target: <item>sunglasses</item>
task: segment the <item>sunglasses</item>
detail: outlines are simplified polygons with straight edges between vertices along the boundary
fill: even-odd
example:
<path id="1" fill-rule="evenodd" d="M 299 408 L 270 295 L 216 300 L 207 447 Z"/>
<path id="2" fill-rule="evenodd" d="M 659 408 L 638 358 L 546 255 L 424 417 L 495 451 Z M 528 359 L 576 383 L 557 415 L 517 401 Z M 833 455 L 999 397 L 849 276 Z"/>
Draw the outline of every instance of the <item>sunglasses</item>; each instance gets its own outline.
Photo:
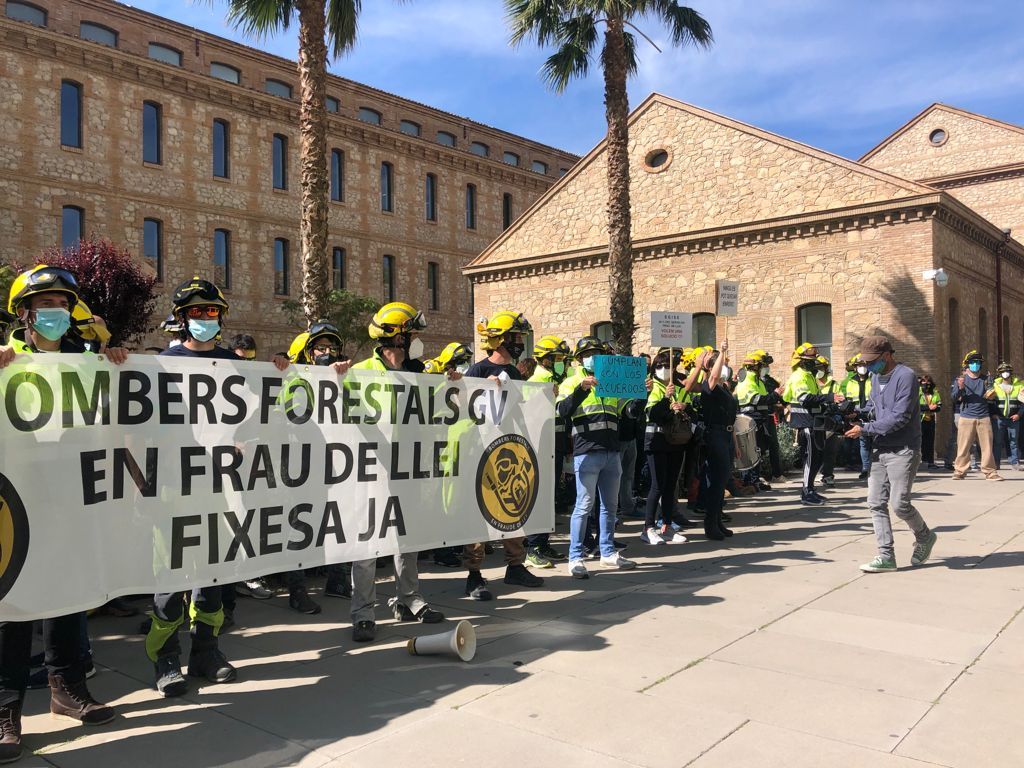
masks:
<path id="1" fill-rule="evenodd" d="M 338 353 L 338 347 L 333 345 L 319 345 L 319 344 L 313 347 L 313 351 L 319 353 Z"/>
<path id="2" fill-rule="evenodd" d="M 186 316 L 191 319 L 208 318 L 219 318 L 221 313 L 221 308 L 216 306 L 211 305 L 209 306 L 191 306 L 186 309 Z"/>

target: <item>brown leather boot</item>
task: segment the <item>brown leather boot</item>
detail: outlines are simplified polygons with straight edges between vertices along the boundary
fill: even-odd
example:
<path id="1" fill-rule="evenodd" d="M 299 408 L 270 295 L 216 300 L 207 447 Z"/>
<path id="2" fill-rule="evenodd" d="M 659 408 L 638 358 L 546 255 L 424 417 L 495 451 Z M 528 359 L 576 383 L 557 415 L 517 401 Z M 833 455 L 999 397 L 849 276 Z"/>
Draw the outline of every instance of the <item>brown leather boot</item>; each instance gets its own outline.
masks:
<path id="1" fill-rule="evenodd" d="M 115 718 L 116 714 L 113 708 L 99 703 L 93 698 L 88 690 L 85 679 L 75 682 L 68 680 L 66 676 L 50 674 L 49 681 L 51 692 L 50 712 L 55 716 L 65 717 L 79 721 L 85 725 L 102 725 L 110 722 Z"/>
<path id="2" fill-rule="evenodd" d="M 22 702 L 20 698 L 0 706 L 0 764 L 12 763 L 22 757 L 21 734 L 21 724 Z"/>

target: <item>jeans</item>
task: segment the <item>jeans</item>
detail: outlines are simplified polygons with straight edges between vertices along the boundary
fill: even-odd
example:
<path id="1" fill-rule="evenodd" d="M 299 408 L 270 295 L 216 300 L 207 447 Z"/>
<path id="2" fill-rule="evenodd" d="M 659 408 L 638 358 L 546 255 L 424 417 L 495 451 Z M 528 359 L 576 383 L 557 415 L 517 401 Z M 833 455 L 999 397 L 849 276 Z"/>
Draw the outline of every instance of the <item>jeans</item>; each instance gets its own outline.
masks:
<path id="1" fill-rule="evenodd" d="M 375 620 L 374 610 L 376 603 L 376 558 L 352 562 L 352 580 L 353 592 L 351 610 L 352 623 Z M 418 554 L 414 552 L 398 554 L 393 557 L 395 572 L 396 596 L 389 599 L 388 604 L 391 608 L 396 604 L 401 604 L 415 614 L 427 605 L 419 591 L 417 560 Z"/>
<path id="2" fill-rule="evenodd" d="M 584 541 L 588 517 L 596 495 L 600 491 L 599 531 L 599 545 L 602 558 L 615 555 L 614 538 L 615 510 L 608 507 L 609 499 L 613 505 L 618 496 L 622 465 L 619 451 L 598 450 L 574 457 L 577 497 L 570 524 L 569 561 L 583 560 L 584 554 Z"/>
<path id="3" fill-rule="evenodd" d="M 921 459 L 921 452 L 908 448 L 897 451 L 875 451 L 868 486 L 868 506 L 872 514 L 872 520 L 879 555 L 886 559 L 894 559 L 894 542 L 890 514 L 890 504 L 897 517 L 907 522 L 919 543 L 928 540 L 930 530 L 911 502 L 912 487 Z"/>
<path id="4" fill-rule="evenodd" d="M 1016 466 L 1019 462 L 1019 421 L 1013 421 L 1010 417 L 1000 416 L 998 419 L 998 436 L 996 440 L 996 454 L 997 462 L 1003 454 L 1004 450 L 1008 448 L 1009 464 Z"/>
<path id="5" fill-rule="evenodd" d="M 859 446 L 862 472 L 870 473 L 872 465 L 872 440 L 870 436 L 861 436 L 859 440 Z"/>

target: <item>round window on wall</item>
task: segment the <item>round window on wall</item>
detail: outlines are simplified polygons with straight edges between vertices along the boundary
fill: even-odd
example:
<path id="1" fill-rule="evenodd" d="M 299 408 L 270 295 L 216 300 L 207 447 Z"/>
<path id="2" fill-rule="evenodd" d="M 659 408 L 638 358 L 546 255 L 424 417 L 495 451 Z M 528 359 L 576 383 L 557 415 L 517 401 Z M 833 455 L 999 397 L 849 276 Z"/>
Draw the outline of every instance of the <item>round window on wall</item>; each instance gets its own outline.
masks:
<path id="1" fill-rule="evenodd" d="M 649 151 L 645 157 L 644 161 L 645 171 L 654 172 L 664 170 L 668 165 L 671 159 L 670 153 L 666 149 L 660 148 Z"/>
<path id="2" fill-rule="evenodd" d="M 932 131 L 929 136 L 930 143 L 935 146 L 940 146 L 946 142 L 947 138 L 947 132 L 943 129 L 939 128 Z"/>

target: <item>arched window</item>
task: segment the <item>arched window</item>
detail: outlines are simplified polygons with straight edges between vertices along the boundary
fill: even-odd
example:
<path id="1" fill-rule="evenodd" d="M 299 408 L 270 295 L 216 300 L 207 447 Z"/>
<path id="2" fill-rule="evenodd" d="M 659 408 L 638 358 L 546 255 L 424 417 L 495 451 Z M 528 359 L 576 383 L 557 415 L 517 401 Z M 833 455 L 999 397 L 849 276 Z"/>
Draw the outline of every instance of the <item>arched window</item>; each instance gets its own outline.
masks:
<path id="1" fill-rule="evenodd" d="M 330 182 L 330 200 L 340 202 L 344 201 L 344 152 L 339 149 L 331 149 Z"/>
<path id="2" fill-rule="evenodd" d="M 287 190 L 288 186 L 288 137 L 281 134 L 274 134 L 272 140 L 272 184 L 274 189 L 283 190 Z"/>
<path id="3" fill-rule="evenodd" d="M 796 344 L 808 343 L 812 344 L 818 348 L 818 353 L 831 360 L 832 356 L 832 306 L 827 303 L 811 303 L 798 308 L 797 321 L 797 337 Z"/>
<path id="4" fill-rule="evenodd" d="M 80 24 L 80 38 L 103 44 L 112 47 L 117 47 L 118 37 L 117 31 L 99 24 L 83 21 Z"/>
<path id="5" fill-rule="evenodd" d="M 977 348 L 983 357 L 988 358 L 988 336 L 987 313 L 986 308 L 982 307 L 978 309 L 977 344 Z"/>
<path id="6" fill-rule="evenodd" d="M 489 146 L 483 143 L 474 141 L 470 144 L 470 152 L 481 157 L 489 157 Z"/>
<path id="7" fill-rule="evenodd" d="M 210 75 L 216 78 L 235 84 L 240 84 L 241 74 L 240 70 L 234 66 L 218 62 L 212 62 L 210 66 Z"/>
<path id="8" fill-rule="evenodd" d="M 66 249 L 77 248 L 84 236 L 85 226 L 85 213 L 82 208 L 75 206 L 64 206 L 62 210 L 61 229 L 61 248 Z"/>
<path id="9" fill-rule="evenodd" d="M 443 131 L 438 131 L 436 135 L 436 139 L 439 144 L 450 147 L 455 147 L 457 142 L 455 135 L 449 132 Z"/>
<path id="10" fill-rule="evenodd" d="M 400 123 L 399 128 L 401 132 L 407 135 L 418 137 L 421 135 L 421 126 L 416 122 L 409 120 L 401 120 Z"/>
<path id="11" fill-rule="evenodd" d="M 268 78 L 265 82 L 265 90 L 268 94 L 277 96 L 281 98 L 292 99 L 292 86 L 282 81 Z"/>
<path id="12" fill-rule="evenodd" d="M 613 329 L 611 321 L 602 321 L 597 323 L 592 324 L 590 328 L 590 335 L 595 337 L 605 342 L 611 342 L 613 338 Z"/>
<path id="13" fill-rule="evenodd" d="M 213 176 L 219 178 L 229 178 L 230 174 L 230 124 L 224 119 L 214 119 L 213 123 L 212 162 L 212 167 Z"/>
<path id="14" fill-rule="evenodd" d="M 360 107 L 358 111 L 358 119 L 364 122 L 375 125 L 381 125 L 382 119 L 381 113 L 367 107 Z"/>
<path id="15" fill-rule="evenodd" d="M 33 5 L 15 0 L 8 0 L 6 4 L 6 16 L 9 18 L 30 23 L 37 26 L 43 27 L 47 27 L 47 12 L 43 9 Z"/>
<path id="16" fill-rule="evenodd" d="M 692 320 L 693 346 L 708 346 L 715 347 L 717 339 L 716 316 L 711 313 L 694 313 Z"/>
<path id="17" fill-rule="evenodd" d="M 143 105 L 143 161 L 152 164 L 162 164 L 162 108 L 160 104 L 146 100 Z"/>

